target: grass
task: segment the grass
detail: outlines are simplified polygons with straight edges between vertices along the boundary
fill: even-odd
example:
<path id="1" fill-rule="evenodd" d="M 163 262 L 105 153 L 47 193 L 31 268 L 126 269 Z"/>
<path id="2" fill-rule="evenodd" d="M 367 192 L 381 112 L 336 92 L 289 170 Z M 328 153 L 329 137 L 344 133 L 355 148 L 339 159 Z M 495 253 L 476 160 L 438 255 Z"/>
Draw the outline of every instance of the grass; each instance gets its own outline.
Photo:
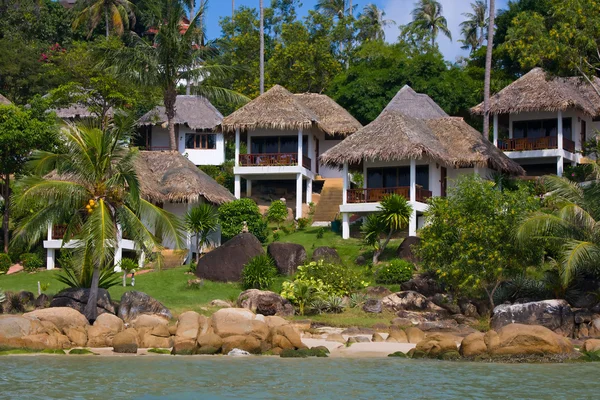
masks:
<path id="1" fill-rule="evenodd" d="M 64 350 L 56 349 L 43 349 L 43 350 L 24 348 L 8 348 L 0 347 L 0 356 L 7 355 L 12 355 L 35 354 L 55 354 L 62 355 L 66 354 Z"/>
<path id="2" fill-rule="evenodd" d="M 71 349 L 68 354 L 71 355 L 97 355 L 97 354 L 88 349 L 84 348 L 80 348 L 82 349 Z"/>
<path id="3" fill-rule="evenodd" d="M 290 318 L 294 320 L 310 320 L 315 323 L 320 323 L 329 326 L 346 328 L 347 327 L 369 327 L 369 328 L 378 323 L 382 323 L 389 324 L 391 320 L 396 316 L 392 313 L 388 312 L 377 314 L 366 313 L 359 308 L 346 308 L 343 313 L 335 314 L 313 314 L 304 316 L 296 315 Z"/>

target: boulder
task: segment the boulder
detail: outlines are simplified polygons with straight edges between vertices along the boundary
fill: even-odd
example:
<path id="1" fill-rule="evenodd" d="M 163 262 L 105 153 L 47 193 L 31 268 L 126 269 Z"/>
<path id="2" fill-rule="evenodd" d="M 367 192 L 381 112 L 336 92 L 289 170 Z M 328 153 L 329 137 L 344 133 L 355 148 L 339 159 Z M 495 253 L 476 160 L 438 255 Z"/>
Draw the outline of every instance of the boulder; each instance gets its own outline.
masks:
<path id="1" fill-rule="evenodd" d="M 459 353 L 464 357 L 472 357 L 481 355 L 486 354 L 488 350 L 486 344 L 484 340 L 484 333 L 480 332 L 476 332 L 469 335 L 465 337 L 462 341 L 460 346 Z"/>
<path id="2" fill-rule="evenodd" d="M 569 340 L 547 328 L 539 325 L 527 325 L 514 323 L 504 326 L 497 332 L 499 340 L 498 345 L 490 349 L 491 354 L 496 356 L 529 355 L 562 354 L 571 354 L 574 350 L 573 346 Z"/>
<path id="3" fill-rule="evenodd" d="M 374 342 L 383 342 L 385 341 L 383 337 L 378 333 L 374 333 L 372 336 L 371 341 Z"/>
<path id="4" fill-rule="evenodd" d="M 87 306 L 90 289 L 78 288 L 68 288 L 55 295 L 50 303 L 50 307 L 69 307 L 74 309 L 83 314 L 86 306 Z M 106 313 L 115 314 L 115 308 L 111 301 L 110 295 L 106 289 L 98 288 L 97 311 L 97 316 Z"/>
<path id="5" fill-rule="evenodd" d="M 66 328 L 71 328 L 78 327 L 85 328 L 89 325 L 88 321 L 84 315 L 75 309 L 67 307 L 57 307 L 53 308 L 41 309 L 24 314 L 23 317 L 33 319 L 37 319 L 40 321 L 47 321 L 52 322 L 63 334 Z"/>
<path id="6" fill-rule="evenodd" d="M 197 266 L 196 273 L 198 277 L 214 281 L 227 282 L 238 282 L 241 277 L 241 272 L 246 264 L 254 257 L 265 253 L 260 242 L 255 236 L 250 233 L 241 233 L 220 246 L 211 251 L 201 258 Z"/>
<path id="7" fill-rule="evenodd" d="M 437 293 L 430 297 L 430 298 L 433 303 L 445 309 L 452 314 L 461 314 L 461 309 L 458 305 L 454 303 L 452 297 L 448 295 L 440 293 Z"/>
<path id="8" fill-rule="evenodd" d="M 108 347 L 112 346 L 114 336 L 124 330 L 124 324 L 121 319 L 111 314 L 106 313 L 99 316 L 98 317 L 92 326 L 88 327 L 87 332 L 88 341 L 87 344 L 88 347 Z"/>
<path id="9" fill-rule="evenodd" d="M 442 293 L 443 291 L 439 284 L 436 280 L 425 275 L 419 275 L 414 277 L 408 281 L 401 284 L 401 291 L 414 291 L 428 297 L 436 294 L 437 293 Z"/>
<path id="10" fill-rule="evenodd" d="M 414 264 L 418 262 L 419 260 L 415 254 L 413 250 L 413 246 L 419 245 L 421 239 L 417 237 L 413 236 L 407 236 L 402 242 L 399 246 L 397 250 L 396 255 L 398 258 L 406 260 Z"/>
<path id="11" fill-rule="evenodd" d="M 199 334 L 202 325 L 206 325 L 207 321 L 206 317 L 202 316 L 196 312 L 192 311 L 188 311 L 181 314 L 178 319 L 177 326 L 176 336 L 179 338 L 184 338 L 188 339 L 197 338 Z"/>
<path id="12" fill-rule="evenodd" d="M 307 347 L 302 343 L 300 334 L 290 325 L 283 325 L 273 329 L 273 334 L 285 337 L 290 343 L 294 348 L 299 349 Z M 278 346 L 273 346 L 276 347 Z"/>
<path id="13" fill-rule="evenodd" d="M 595 338 L 600 337 L 600 318 L 593 318 L 589 325 L 588 330 L 588 336 Z"/>
<path id="14" fill-rule="evenodd" d="M 272 339 L 272 344 L 273 348 L 278 348 L 282 350 L 288 350 L 295 349 L 293 345 L 291 343 L 286 337 L 281 335 L 275 334 Z"/>
<path id="15" fill-rule="evenodd" d="M 44 332 L 44 328 L 41 322 L 37 319 L 27 318 L 23 316 L 15 315 L 0 315 L 0 345 L 2 339 L 6 339 L 21 338 L 25 336 L 32 335 Z"/>
<path id="16" fill-rule="evenodd" d="M 367 261 L 365 257 L 361 255 L 359 255 L 355 260 L 355 264 L 358 266 L 362 266 L 367 264 Z"/>
<path id="17" fill-rule="evenodd" d="M 305 248 L 299 244 L 289 243 L 273 242 L 267 246 L 267 252 L 272 258 L 280 274 L 285 275 L 291 275 L 296 272 L 296 268 L 304 263 L 307 257 Z"/>
<path id="18" fill-rule="evenodd" d="M 49 297 L 45 294 L 43 293 L 38 296 L 34 302 L 34 305 L 35 309 L 39 309 L 48 307 L 50 302 Z"/>
<path id="19" fill-rule="evenodd" d="M 251 310 L 256 313 L 267 316 L 277 315 L 280 316 L 290 316 L 294 315 L 294 307 L 289 301 L 278 294 L 273 292 L 254 289 L 244 291 L 240 294 L 237 300 L 237 307 L 244 308 Z"/>
<path id="20" fill-rule="evenodd" d="M 414 291 L 405 291 L 392 294 L 383 298 L 382 303 L 385 308 L 397 312 L 402 310 L 411 311 L 425 311 L 445 314 L 446 312 L 444 309 L 438 306 L 424 296 Z"/>
<path id="21" fill-rule="evenodd" d="M 165 338 L 164 333 L 160 332 L 156 335 L 154 331 L 148 332 L 144 332 L 140 338 L 138 335 L 139 343 L 140 347 L 145 348 L 169 348 L 173 346 L 173 341 L 168 334 Z M 195 342 L 195 338 L 189 339 Z"/>
<path id="22" fill-rule="evenodd" d="M 407 338 L 407 333 L 402 329 L 396 326 L 391 326 L 389 332 L 388 341 L 393 341 L 399 343 L 409 343 L 408 336 Z"/>
<path id="23" fill-rule="evenodd" d="M 118 333 L 114 337 L 112 343 L 114 353 L 130 353 L 134 354 L 137 353 L 138 345 L 138 336 L 136 330 L 132 328 L 130 328 Z"/>
<path id="24" fill-rule="evenodd" d="M 221 337 L 212 332 L 208 332 L 197 337 L 197 343 L 200 348 L 210 348 L 221 349 L 223 342 Z"/>
<path id="25" fill-rule="evenodd" d="M 138 330 L 145 328 L 150 330 L 156 327 L 161 325 L 167 327 L 169 321 L 158 315 L 142 314 L 135 319 L 130 323 L 132 327 Z"/>
<path id="26" fill-rule="evenodd" d="M 285 325 L 288 325 L 289 323 L 288 321 L 278 316 L 268 316 L 265 318 L 265 322 L 269 328 L 272 328 Z"/>
<path id="27" fill-rule="evenodd" d="M 169 321 L 172 317 L 171 312 L 163 305 L 158 301 L 145 293 L 136 291 L 128 291 L 122 295 L 118 311 L 118 315 L 123 321 L 128 322 L 132 321 L 139 316 L 144 314 L 157 315 Z"/>
<path id="28" fill-rule="evenodd" d="M 477 310 L 477 308 L 473 303 L 469 302 L 464 302 L 460 304 L 460 308 L 464 316 L 470 318 L 476 318 L 474 319 L 480 318 L 480 316 Z"/>
<path id="29" fill-rule="evenodd" d="M 505 326 L 512 323 L 531 325 L 541 325 L 563 336 L 572 336 L 574 329 L 574 314 L 568 303 L 564 300 L 544 300 L 546 301 L 530 302 L 522 304 L 504 305 L 500 305 L 494 308 L 493 315 L 491 322 L 491 328 L 496 331 Z"/>
<path id="30" fill-rule="evenodd" d="M 336 264 L 341 263 L 341 259 L 336 249 L 325 246 L 316 248 L 313 252 L 312 257 L 312 261 L 318 261 L 322 260 L 326 262 Z"/>
<path id="31" fill-rule="evenodd" d="M 87 329 L 83 327 L 70 327 L 65 329 L 65 334 L 68 338 L 71 343 L 76 347 L 85 347 L 88 341 L 87 333 Z"/>
<path id="32" fill-rule="evenodd" d="M 233 335 L 223 339 L 222 349 L 222 353 L 227 354 L 234 349 L 238 349 L 246 351 L 252 354 L 257 354 L 261 353 L 262 349 L 261 345 L 261 341 L 254 337 L 249 335 Z"/>
<path id="33" fill-rule="evenodd" d="M 425 332 L 433 331 L 438 332 L 456 332 L 458 329 L 458 324 L 456 320 L 450 319 L 444 319 L 446 320 L 432 321 L 425 321 L 418 323 L 416 327 L 420 329 Z"/>
<path id="34" fill-rule="evenodd" d="M 71 342 L 67 336 L 59 333 L 50 334 L 44 333 L 39 334 L 31 335 L 23 337 L 20 341 L 22 345 L 14 347 L 19 347 L 38 350 L 51 349 L 65 349 L 71 347 Z"/>
<path id="35" fill-rule="evenodd" d="M 197 353 L 198 347 L 197 343 L 195 339 L 183 339 L 179 340 L 176 340 L 172 348 L 171 354 L 178 355 L 192 355 Z"/>
<path id="36" fill-rule="evenodd" d="M 346 341 L 341 334 L 337 333 L 332 333 L 327 336 L 326 341 L 331 342 L 346 343 Z"/>
<path id="37" fill-rule="evenodd" d="M 377 299 L 368 299 L 364 304 L 362 308 L 364 312 L 371 313 L 381 313 L 382 311 L 382 301 Z"/>
<path id="38" fill-rule="evenodd" d="M 211 324 L 214 332 L 222 338 L 226 338 L 230 336 L 253 336 L 260 340 L 265 340 L 269 334 L 269 329 L 266 323 L 256 319 L 256 315 L 252 311 L 241 308 L 226 308 L 216 311 L 211 317 Z"/>
<path id="39" fill-rule="evenodd" d="M 424 332 L 418 328 L 414 327 L 408 327 L 410 328 L 406 328 L 404 332 L 405 332 L 407 337 L 408 343 L 416 344 L 423 340 L 425 336 Z"/>
<path id="40" fill-rule="evenodd" d="M 222 308 L 227 308 L 232 306 L 231 303 L 228 302 L 223 300 L 217 299 L 210 301 L 210 306 Z"/>
<path id="41" fill-rule="evenodd" d="M 583 344 L 581 348 L 583 351 L 590 352 L 595 352 L 600 351 L 600 340 L 598 339 L 587 339 Z"/>
<path id="42" fill-rule="evenodd" d="M 429 357 L 437 357 L 449 352 L 457 352 L 456 337 L 445 333 L 435 333 L 428 336 L 417 344 L 415 348 L 416 352 L 422 352 Z"/>
<path id="43" fill-rule="evenodd" d="M 489 351 L 494 350 L 493 349 L 498 347 L 500 343 L 500 339 L 497 332 L 493 330 L 490 330 L 484 334 L 484 342 L 488 350 Z"/>
<path id="44" fill-rule="evenodd" d="M 33 304 L 35 300 L 35 296 L 32 292 L 26 291 L 21 291 L 17 294 L 23 304 L 25 306 Z"/>
<path id="45" fill-rule="evenodd" d="M 377 286 L 373 287 L 369 287 L 366 289 L 367 295 L 367 296 L 377 298 L 382 298 L 391 295 L 392 293 L 389 289 L 383 286 Z"/>

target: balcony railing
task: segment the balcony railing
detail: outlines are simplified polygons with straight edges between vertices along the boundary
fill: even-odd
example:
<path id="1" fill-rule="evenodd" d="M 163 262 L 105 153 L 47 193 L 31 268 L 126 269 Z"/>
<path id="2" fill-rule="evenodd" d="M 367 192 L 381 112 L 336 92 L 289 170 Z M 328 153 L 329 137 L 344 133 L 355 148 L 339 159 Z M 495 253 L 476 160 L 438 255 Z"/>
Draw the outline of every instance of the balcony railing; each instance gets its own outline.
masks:
<path id="1" fill-rule="evenodd" d="M 356 189 L 351 189 L 347 190 L 347 203 L 353 204 L 360 203 L 378 203 L 386 197 L 392 194 L 397 194 L 409 200 L 410 198 L 410 187 L 391 187 L 389 188 L 378 188 Z M 416 202 L 426 202 L 427 199 L 432 197 L 432 192 L 417 186 L 416 191 Z"/>
<path id="2" fill-rule="evenodd" d="M 52 228 L 52 239 L 55 240 L 63 239 L 65 235 L 67 229 L 67 225 L 54 225 Z"/>
<path id="3" fill-rule="evenodd" d="M 526 151 L 533 150 L 558 149 L 558 141 L 556 136 L 547 136 L 549 137 L 535 138 L 502 139 L 498 141 L 498 148 L 504 151 Z M 563 138 L 563 149 L 572 153 L 575 153 L 575 143 L 569 139 Z"/>
<path id="4" fill-rule="evenodd" d="M 302 166 L 306 169 L 311 170 L 311 168 L 312 160 L 308 157 L 307 156 L 303 156 L 303 162 Z"/>
<path id="5" fill-rule="evenodd" d="M 239 154 L 239 162 L 240 166 L 298 166 L 298 153 L 262 153 L 260 154 Z M 302 156 L 302 166 L 305 168 L 310 170 L 312 161 L 308 156 Z"/>

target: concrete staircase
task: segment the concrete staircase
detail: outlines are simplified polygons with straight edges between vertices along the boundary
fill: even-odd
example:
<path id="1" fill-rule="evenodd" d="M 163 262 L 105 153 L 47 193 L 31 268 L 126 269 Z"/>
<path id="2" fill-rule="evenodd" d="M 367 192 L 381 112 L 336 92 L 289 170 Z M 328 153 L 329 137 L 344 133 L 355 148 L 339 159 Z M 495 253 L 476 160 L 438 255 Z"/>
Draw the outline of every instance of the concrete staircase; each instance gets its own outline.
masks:
<path id="1" fill-rule="evenodd" d="M 319 202 L 316 206 L 313 218 L 313 223 L 326 222 L 330 222 L 334 220 L 339 211 L 339 207 L 343 201 L 343 178 L 329 178 L 325 180 L 321 193 Z"/>

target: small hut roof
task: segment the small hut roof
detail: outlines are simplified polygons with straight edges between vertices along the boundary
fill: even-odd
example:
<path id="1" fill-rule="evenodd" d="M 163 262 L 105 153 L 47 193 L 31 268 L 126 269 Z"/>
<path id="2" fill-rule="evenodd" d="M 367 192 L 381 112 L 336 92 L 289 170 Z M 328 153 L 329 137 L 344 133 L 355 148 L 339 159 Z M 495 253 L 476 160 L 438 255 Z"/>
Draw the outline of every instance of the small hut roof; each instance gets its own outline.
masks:
<path id="1" fill-rule="evenodd" d="M 426 94 L 418 93 L 413 90 L 410 86 L 405 85 L 395 96 L 386 107 L 384 110 L 393 110 L 402 112 L 405 115 L 415 118 L 428 120 L 429 119 L 448 117 L 448 114 Z"/>
<path id="2" fill-rule="evenodd" d="M 136 169 L 140 183 L 143 196 L 151 201 L 160 202 L 168 201 L 175 202 L 196 202 L 202 197 L 211 203 L 219 205 L 234 200 L 234 196 L 226 189 L 193 164 L 189 159 L 175 151 L 141 151 L 136 162 Z"/>
<path id="3" fill-rule="evenodd" d="M 262 128 L 288 130 L 306 129 L 316 125 L 329 135 L 340 134 L 346 135 L 354 132 L 360 128 L 360 123 L 353 118 L 349 113 L 330 98 L 324 95 L 312 94 L 304 94 L 294 95 L 280 85 L 275 85 L 271 89 L 222 120 L 222 127 L 225 132 L 232 132 L 237 129 L 244 130 L 253 130 Z"/>
<path id="4" fill-rule="evenodd" d="M 490 98 L 490 114 L 502 114 L 543 111 L 565 111 L 569 109 L 577 109 L 590 116 L 596 116 L 600 114 L 600 98 L 592 86 L 582 78 L 574 77 L 550 77 L 542 68 L 535 68 Z M 470 110 L 475 114 L 484 114 L 483 102 Z M 600 79 L 593 77 L 595 82 L 600 88 Z"/>
<path id="5" fill-rule="evenodd" d="M 220 124 L 223 119 L 222 114 L 205 98 L 201 96 L 187 95 L 178 95 L 175 103 L 176 112 L 174 120 L 174 124 L 187 125 L 190 129 L 207 130 L 211 130 Z M 164 106 L 157 106 L 139 119 L 139 125 L 159 125 L 167 122 L 167 118 Z"/>
<path id="6" fill-rule="evenodd" d="M 94 118 L 98 116 L 91 112 L 88 107 L 82 104 L 77 103 L 65 108 L 62 108 L 51 110 L 55 112 L 57 117 L 61 119 L 89 118 Z M 111 107 L 107 114 L 112 117 L 113 111 Z"/>
<path id="7" fill-rule="evenodd" d="M 1 94 L 0 95 L 0 105 L 8 105 L 12 104 L 10 100 L 9 100 Z"/>

